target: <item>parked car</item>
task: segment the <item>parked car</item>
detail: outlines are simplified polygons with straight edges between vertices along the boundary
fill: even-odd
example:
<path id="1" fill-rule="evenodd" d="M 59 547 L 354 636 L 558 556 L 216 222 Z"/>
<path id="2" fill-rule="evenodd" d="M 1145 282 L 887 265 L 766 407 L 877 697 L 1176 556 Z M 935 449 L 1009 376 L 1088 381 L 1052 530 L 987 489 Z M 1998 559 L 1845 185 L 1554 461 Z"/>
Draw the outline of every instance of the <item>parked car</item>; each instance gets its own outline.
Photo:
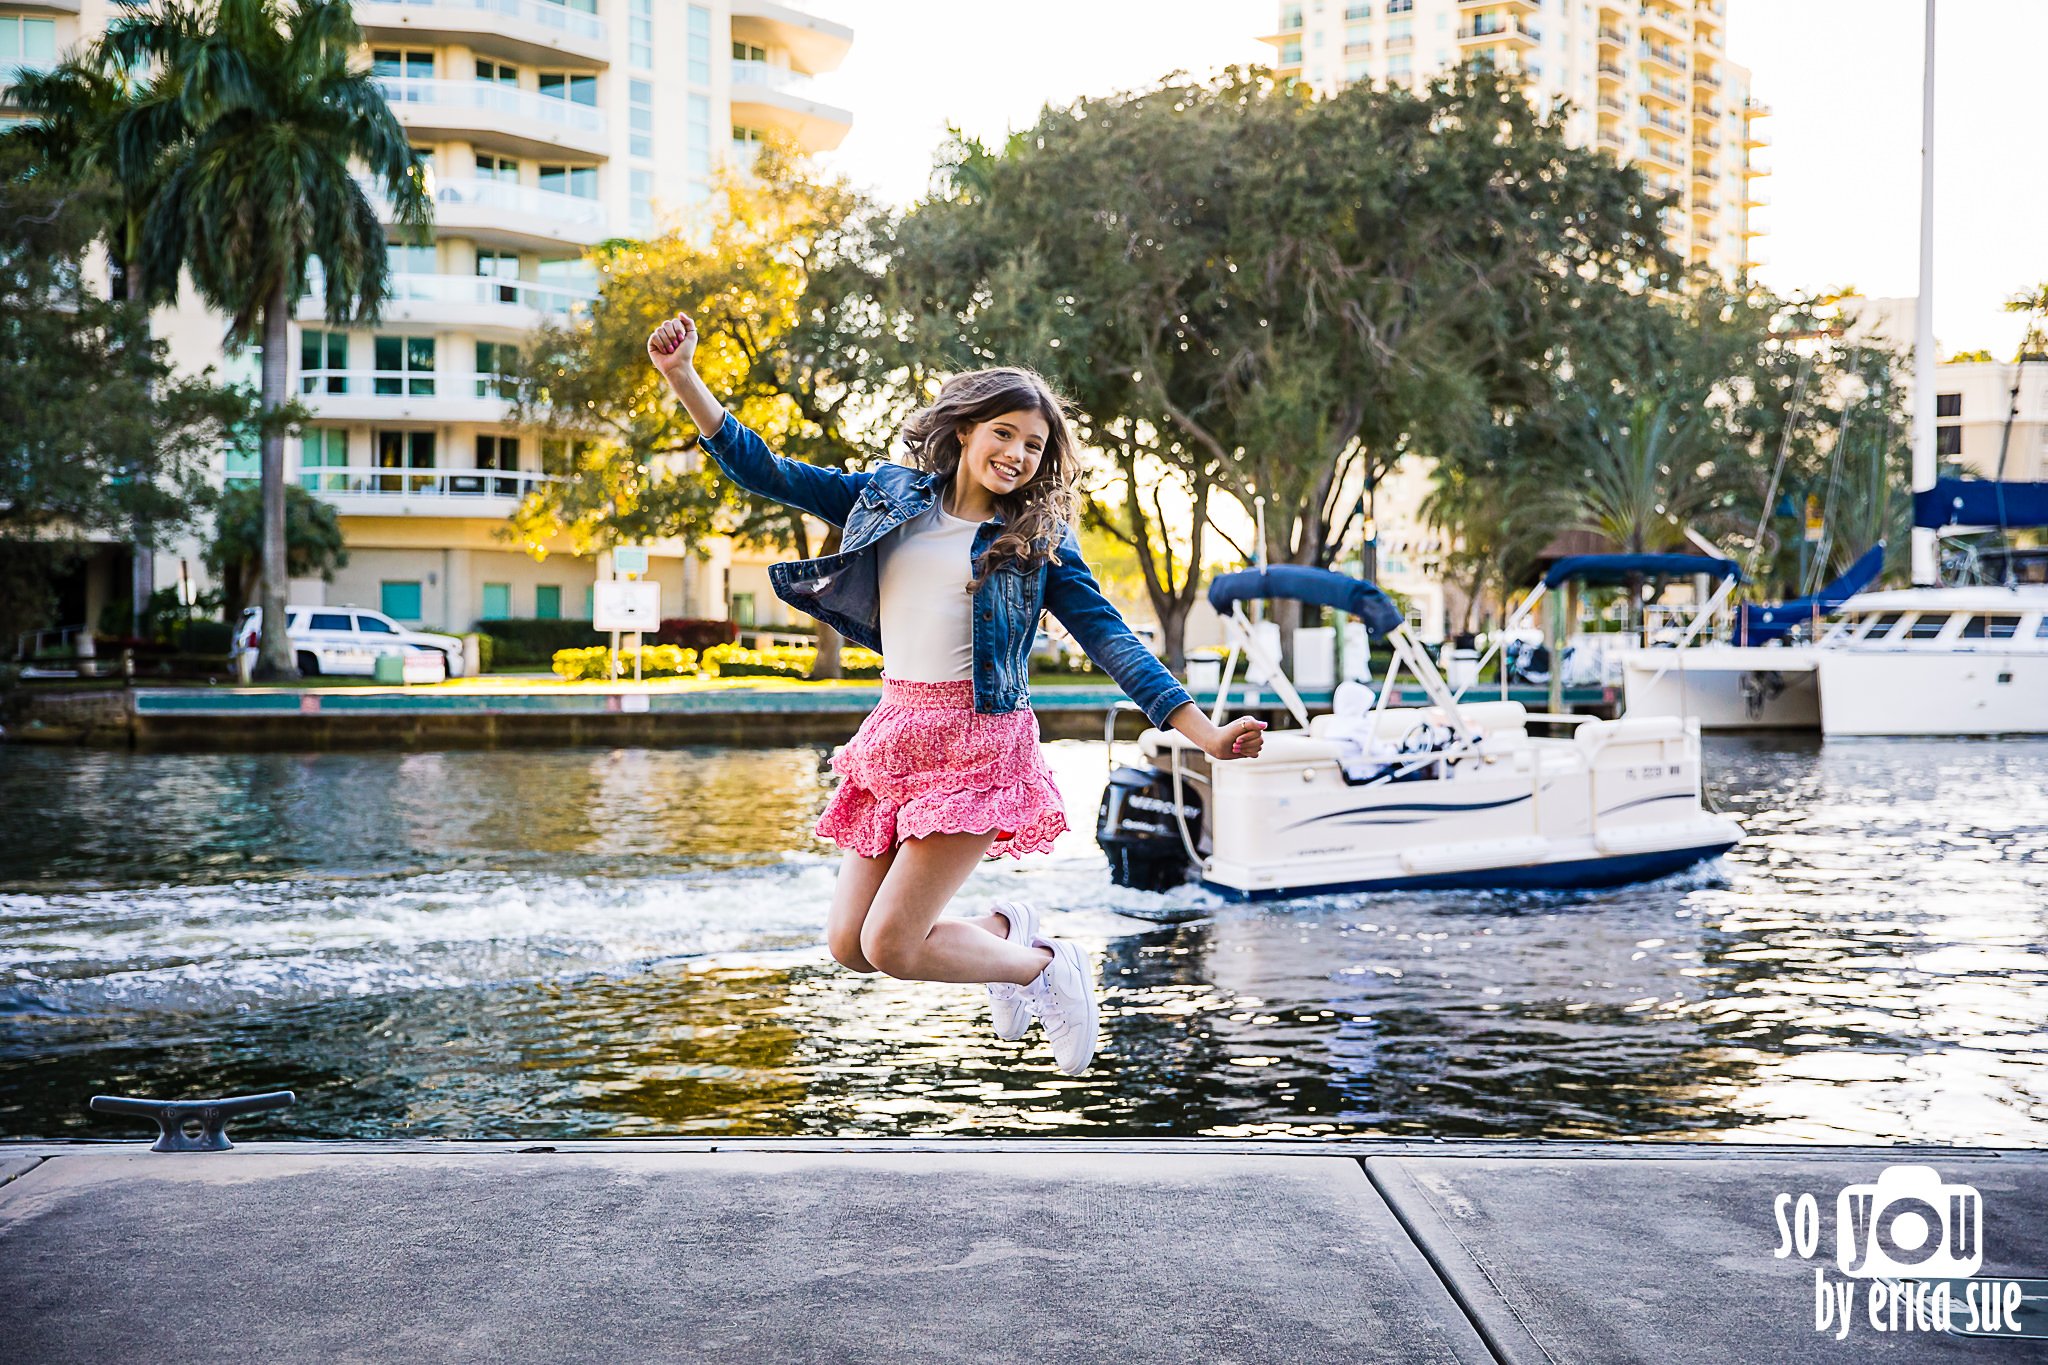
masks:
<path id="1" fill-rule="evenodd" d="M 378 656 L 434 651 L 444 655 L 447 677 L 463 675 L 463 642 L 454 636 L 408 630 L 380 612 L 351 605 L 331 606 L 287 605 L 286 633 L 302 675 L 374 675 Z M 253 663 L 261 620 L 261 607 L 245 608 L 235 631 L 236 649 Z"/>

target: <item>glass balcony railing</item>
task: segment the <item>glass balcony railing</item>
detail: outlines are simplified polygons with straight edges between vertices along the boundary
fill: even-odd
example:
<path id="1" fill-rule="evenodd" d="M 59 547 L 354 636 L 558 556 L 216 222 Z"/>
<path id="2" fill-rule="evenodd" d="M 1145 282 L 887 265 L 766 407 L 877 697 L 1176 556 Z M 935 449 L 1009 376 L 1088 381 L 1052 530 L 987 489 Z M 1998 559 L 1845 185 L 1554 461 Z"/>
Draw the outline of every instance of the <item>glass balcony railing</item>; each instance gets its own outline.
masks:
<path id="1" fill-rule="evenodd" d="M 464 468 L 394 468 L 351 466 L 328 466 L 300 469 L 292 475 L 310 492 L 356 497 L 438 497 L 457 498 L 500 497 L 519 498 L 557 476 L 535 471 Z"/>
<path id="2" fill-rule="evenodd" d="M 519 279 L 465 275 L 396 273 L 389 277 L 389 300 L 503 307 L 540 313 L 552 317 L 573 317 L 587 310 L 597 296 L 589 291 Z M 310 273 L 305 299 L 316 300 L 323 296 L 324 278 L 317 271 Z"/>
<path id="3" fill-rule="evenodd" d="M 603 43 L 607 33 L 606 23 L 594 14 L 545 0 L 363 0 L 369 8 L 387 5 L 409 9 L 444 10 L 464 13 L 477 12 L 557 32 L 586 42 Z"/>
<path id="4" fill-rule="evenodd" d="M 469 206 L 552 220 L 572 227 L 602 229 L 606 215 L 601 201 L 558 191 L 546 190 L 501 180 L 458 179 L 436 181 L 433 193 L 436 206 Z"/>
<path id="5" fill-rule="evenodd" d="M 597 108 L 491 81 L 473 80 L 468 81 L 415 77 L 389 77 L 378 80 L 388 100 L 402 117 L 410 107 L 472 115 L 482 119 L 518 119 L 577 134 L 601 136 L 606 128 L 605 114 Z"/>
<path id="6" fill-rule="evenodd" d="M 304 369 L 299 372 L 299 392 L 307 397 L 337 396 L 404 399 L 466 397 L 512 400 L 516 395 L 516 383 L 511 377 L 495 374 L 453 373 L 422 369 L 388 370 Z"/>
<path id="7" fill-rule="evenodd" d="M 749 60 L 732 60 L 731 65 L 731 80 L 734 85 L 759 85 L 770 89 L 806 95 L 813 80 L 806 74 L 765 62 Z"/>

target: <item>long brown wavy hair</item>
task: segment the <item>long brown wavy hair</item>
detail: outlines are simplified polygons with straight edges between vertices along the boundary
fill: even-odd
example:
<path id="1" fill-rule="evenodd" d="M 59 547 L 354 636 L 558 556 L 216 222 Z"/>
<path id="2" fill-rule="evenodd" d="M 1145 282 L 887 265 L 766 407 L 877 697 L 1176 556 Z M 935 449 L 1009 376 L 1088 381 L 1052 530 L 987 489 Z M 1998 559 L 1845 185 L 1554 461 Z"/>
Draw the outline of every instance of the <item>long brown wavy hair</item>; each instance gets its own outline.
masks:
<path id="1" fill-rule="evenodd" d="M 1059 558 L 1056 552 L 1066 529 L 1076 523 L 1080 464 L 1063 403 L 1043 377 L 1024 367 L 997 367 L 958 374 L 945 382 L 935 400 L 907 418 L 898 436 L 916 467 L 935 475 L 942 499 L 957 475 L 963 451 L 963 436 L 973 425 L 1016 411 L 1037 411 L 1049 430 L 1038 468 L 1026 483 L 993 499 L 1003 519 L 1001 532 L 976 563 L 967 592 L 976 592 L 990 571 L 1006 560 L 1028 569 Z"/>

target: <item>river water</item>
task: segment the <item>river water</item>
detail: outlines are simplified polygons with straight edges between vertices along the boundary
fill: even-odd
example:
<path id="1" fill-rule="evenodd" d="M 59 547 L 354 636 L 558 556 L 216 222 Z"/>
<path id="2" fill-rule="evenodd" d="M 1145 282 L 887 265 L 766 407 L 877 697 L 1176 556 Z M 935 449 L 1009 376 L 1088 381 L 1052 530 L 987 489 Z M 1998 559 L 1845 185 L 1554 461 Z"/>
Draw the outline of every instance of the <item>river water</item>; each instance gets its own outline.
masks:
<path id="1" fill-rule="evenodd" d="M 247 1136 L 568 1138 L 626 1135 L 1392 1135 L 1712 1138 L 2038 1145 L 2048 1140 L 2048 741 L 1708 739 L 1710 798 L 1745 823 L 1746 841 L 1718 862 L 1650 885 L 1587 893 L 1353 895 L 1243 908 L 1187 887 L 1164 897 L 1112 887 L 1091 829 L 1107 765 L 1099 742 L 1045 745 L 1075 826 L 1050 854 L 983 864 L 955 903 L 962 912 L 1021 896 L 1102 957 L 1105 1041 L 1094 1071 L 1061 1077 L 1041 1042 L 995 1040 L 981 989 L 854 976 L 829 961 L 819 943 L 838 856 L 807 833 L 831 783 L 827 746 L 404 754 L 164 755 L 21 748 L 0 749 L 0 1136 L 143 1136 L 84 1107 L 94 1092 L 180 1097 L 293 1088 L 298 1108 L 236 1129 Z M 1192 915 L 1168 925 L 1119 912 Z"/>

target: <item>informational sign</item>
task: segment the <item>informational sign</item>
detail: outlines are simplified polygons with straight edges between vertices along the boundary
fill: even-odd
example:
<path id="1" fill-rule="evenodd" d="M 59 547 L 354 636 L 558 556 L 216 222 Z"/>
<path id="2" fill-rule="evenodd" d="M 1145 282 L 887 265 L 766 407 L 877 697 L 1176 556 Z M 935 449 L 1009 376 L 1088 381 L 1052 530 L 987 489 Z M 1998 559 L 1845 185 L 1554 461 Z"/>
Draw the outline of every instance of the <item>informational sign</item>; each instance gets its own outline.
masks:
<path id="1" fill-rule="evenodd" d="M 597 631 L 639 632 L 651 633 L 659 629 L 661 619 L 660 588 L 657 582 L 613 580 L 594 583 L 593 626 Z"/>
<path id="2" fill-rule="evenodd" d="M 648 550 L 644 547 L 617 547 L 611 553 L 611 565 L 614 576 L 630 575 L 644 577 L 648 570 Z"/>

